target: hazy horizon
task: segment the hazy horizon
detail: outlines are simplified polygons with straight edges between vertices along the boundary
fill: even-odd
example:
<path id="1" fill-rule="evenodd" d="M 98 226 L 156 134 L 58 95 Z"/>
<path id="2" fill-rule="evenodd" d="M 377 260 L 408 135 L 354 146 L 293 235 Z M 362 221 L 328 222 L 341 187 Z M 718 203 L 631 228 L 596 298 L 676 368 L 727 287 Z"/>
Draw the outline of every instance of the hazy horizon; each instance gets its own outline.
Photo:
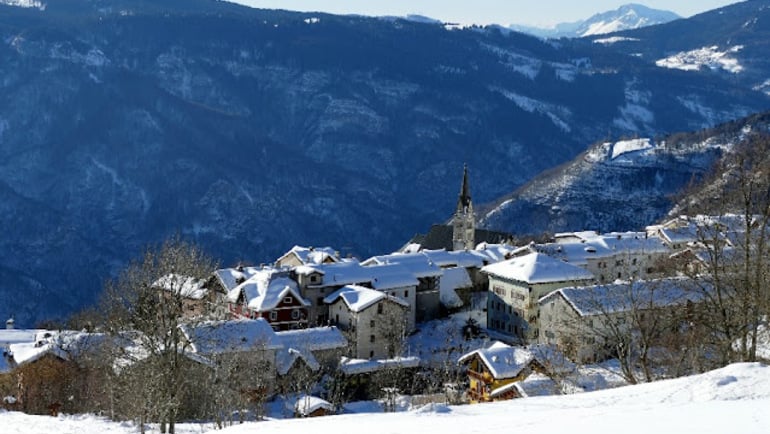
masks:
<path id="1" fill-rule="evenodd" d="M 421 15 L 445 21 L 466 24 L 493 24 L 508 25 L 513 24 L 543 27 L 552 26 L 559 23 L 576 21 L 588 18 L 594 14 L 614 10 L 623 5 L 632 2 L 620 0 L 597 0 L 587 3 L 570 0 L 545 0 L 534 3 L 511 0 L 478 0 L 471 2 L 456 0 L 422 0 L 418 1 L 396 0 L 364 2 L 353 0 L 228 0 L 256 8 L 293 10 L 307 12 L 322 12 L 336 14 L 355 14 L 373 16 L 394 16 Z M 734 0 L 700 0 L 696 2 L 689 0 L 650 0 L 642 2 L 635 2 L 651 8 L 671 11 L 685 17 L 739 2 Z"/>

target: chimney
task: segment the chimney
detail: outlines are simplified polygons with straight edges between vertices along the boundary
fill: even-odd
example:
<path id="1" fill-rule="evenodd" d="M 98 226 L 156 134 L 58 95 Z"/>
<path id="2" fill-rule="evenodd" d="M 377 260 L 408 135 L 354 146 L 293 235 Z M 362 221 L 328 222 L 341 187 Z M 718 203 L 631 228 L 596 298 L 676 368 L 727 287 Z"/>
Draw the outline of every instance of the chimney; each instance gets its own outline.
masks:
<path id="1" fill-rule="evenodd" d="M 15 321 L 12 315 L 6 322 L 6 329 L 11 330 L 15 328 Z"/>

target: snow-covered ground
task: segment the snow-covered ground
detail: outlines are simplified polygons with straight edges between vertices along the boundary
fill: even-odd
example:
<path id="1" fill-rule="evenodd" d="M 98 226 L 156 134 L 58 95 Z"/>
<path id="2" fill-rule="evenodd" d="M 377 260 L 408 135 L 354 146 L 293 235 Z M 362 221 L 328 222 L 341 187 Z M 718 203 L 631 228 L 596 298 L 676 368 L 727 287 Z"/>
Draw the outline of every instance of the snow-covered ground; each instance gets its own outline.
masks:
<path id="1" fill-rule="evenodd" d="M 419 432 L 461 433 L 465 434 L 518 431 L 542 434 L 568 432 L 572 434 L 613 432 L 648 434 L 652 432 L 675 432 L 764 434 L 770 431 L 770 367 L 760 364 L 737 364 L 701 375 L 597 392 L 553 397 L 529 398 L 490 404 L 458 406 L 432 405 L 404 413 L 356 414 L 307 419 L 247 423 L 216 431 L 225 434 L 249 433 L 257 431 L 264 434 L 289 432 L 350 433 L 365 431 L 369 434 Z M 2 412 L 0 416 L 0 426 L 5 434 L 54 432 L 58 434 L 127 433 L 138 432 L 131 424 L 112 423 L 92 416 L 76 416 L 48 417 Z M 211 426 L 181 424 L 176 431 L 181 434 L 211 431 Z"/>
<path id="2" fill-rule="evenodd" d="M 681 52 L 666 58 L 662 59 L 656 61 L 656 65 L 660 67 L 690 71 L 696 71 L 703 67 L 707 67 L 713 70 L 721 69 L 733 73 L 740 73 L 743 69 L 738 60 L 730 55 L 737 53 L 743 49 L 743 46 L 738 45 L 725 50 L 719 50 L 718 46 L 705 47 L 698 49 L 685 52 Z"/>

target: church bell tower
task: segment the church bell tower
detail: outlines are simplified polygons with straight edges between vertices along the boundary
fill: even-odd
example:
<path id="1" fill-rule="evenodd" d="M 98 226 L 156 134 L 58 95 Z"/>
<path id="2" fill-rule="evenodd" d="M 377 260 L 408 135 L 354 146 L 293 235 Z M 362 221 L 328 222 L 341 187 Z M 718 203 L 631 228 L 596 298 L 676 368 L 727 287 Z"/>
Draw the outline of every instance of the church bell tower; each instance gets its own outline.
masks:
<path id="1" fill-rule="evenodd" d="M 473 209 L 468 180 L 468 170 L 465 164 L 462 184 L 455 214 L 453 218 L 453 250 L 471 250 L 475 248 L 475 216 Z"/>

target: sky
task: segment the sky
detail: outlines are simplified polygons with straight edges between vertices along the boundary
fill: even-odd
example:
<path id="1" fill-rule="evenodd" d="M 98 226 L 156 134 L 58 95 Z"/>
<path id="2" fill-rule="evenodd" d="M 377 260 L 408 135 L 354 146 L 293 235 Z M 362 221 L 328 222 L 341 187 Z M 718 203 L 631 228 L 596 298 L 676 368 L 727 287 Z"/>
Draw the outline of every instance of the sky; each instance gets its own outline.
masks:
<path id="1" fill-rule="evenodd" d="M 229 0 L 258 8 L 304 11 L 318 11 L 336 14 L 356 14 L 376 16 L 388 15 L 403 16 L 410 14 L 417 14 L 439 19 L 446 22 L 454 22 L 462 24 L 520 24 L 540 26 L 551 26 L 558 23 L 575 21 L 587 18 L 597 13 L 616 9 L 623 4 L 631 3 L 633 0 L 595 0 L 587 1 L 565 0 L 541 0 L 534 2 L 529 0 L 346 0 Z M 686 17 L 737 2 L 737 0 L 635 0 L 651 8 L 669 10 Z"/>

